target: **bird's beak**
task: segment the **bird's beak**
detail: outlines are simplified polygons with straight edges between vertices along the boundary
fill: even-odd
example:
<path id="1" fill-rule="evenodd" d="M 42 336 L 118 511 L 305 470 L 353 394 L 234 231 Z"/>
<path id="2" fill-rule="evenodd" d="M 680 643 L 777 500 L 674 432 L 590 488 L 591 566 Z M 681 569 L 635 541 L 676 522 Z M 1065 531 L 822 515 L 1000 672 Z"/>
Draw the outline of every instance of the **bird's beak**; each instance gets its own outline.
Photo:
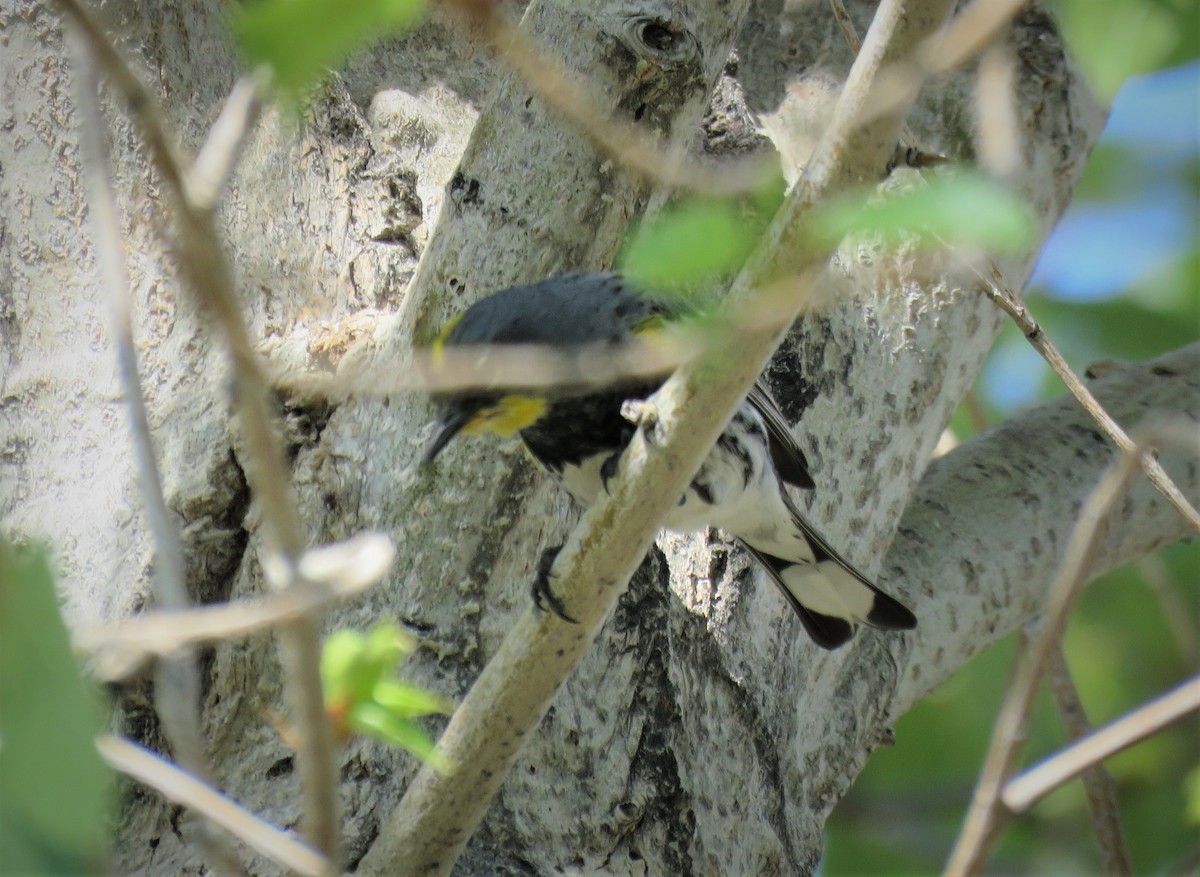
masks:
<path id="1" fill-rule="evenodd" d="M 423 466 L 430 464 L 445 447 L 466 425 L 470 419 L 471 415 L 463 410 L 447 412 L 438 422 L 435 431 L 424 451 L 421 464 Z"/>

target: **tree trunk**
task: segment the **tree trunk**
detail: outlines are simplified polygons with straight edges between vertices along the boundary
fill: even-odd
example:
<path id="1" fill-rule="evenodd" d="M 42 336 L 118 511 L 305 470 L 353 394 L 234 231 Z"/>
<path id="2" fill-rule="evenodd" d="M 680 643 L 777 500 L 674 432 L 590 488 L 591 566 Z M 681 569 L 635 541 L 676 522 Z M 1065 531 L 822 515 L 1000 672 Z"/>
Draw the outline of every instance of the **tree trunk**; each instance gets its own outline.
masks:
<path id="1" fill-rule="evenodd" d="M 828 274 L 828 306 L 798 323 L 767 374 L 816 472 L 808 508 L 834 543 L 916 609 L 921 625 L 909 636 L 861 633 L 851 648 L 821 653 L 743 555 L 719 535 L 665 536 L 525 750 L 455 873 L 792 874 L 815 868 L 825 819 L 896 717 L 973 655 L 1035 614 L 1081 500 L 1111 453 L 1069 401 L 1027 414 L 926 468 L 941 431 L 972 382 L 1002 320 L 964 272 L 926 277 L 917 254 L 843 249 Z M 268 354 L 321 366 L 366 336 L 376 361 L 400 363 L 450 315 L 491 290 L 567 270 L 608 267 L 628 225 L 653 196 L 457 31 L 438 21 L 364 51 L 325 87 L 305 127 L 271 115 L 261 125 L 226 199 L 222 216 L 244 306 Z M 58 556 L 70 621 L 124 617 L 147 603 L 151 559 L 95 273 L 59 22 L 40 3 L 0 5 L 6 123 L 0 126 L 0 335 L 4 343 L 0 507 L 5 533 L 48 539 Z M 575 516 L 567 500 L 510 445 L 457 442 L 432 474 L 414 470 L 431 409 L 419 395 L 337 404 L 285 403 L 296 485 L 312 545 L 370 528 L 390 533 L 400 554 L 388 582 L 328 620 L 331 627 L 397 618 L 425 639 L 405 673 L 453 697 L 463 695 L 525 601 L 540 549 L 561 542 Z M 529 8 L 526 26 L 585 80 L 598 103 L 702 152 L 701 121 L 715 84 L 721 85 L 703 126 L 711 151 L 757 148 L 748 113 L 774 111 L 786 93 L 845 76 L 851 57 L 825 5 L 698 1 L 670 6 L 545 1 Z M 191 590 L 203 602 L 261 591 L 256 512 L 242 473 L 224 385 L 228 367 L 177 283 L 160 229 L 170 227 L 131 126 L 105 95 L 134 283 L 142 368 L 169 502 L 184 528 Z M 291 755 L 270 721 L 281 701 L 275 649 L 262 639 L 218 646 L 205 661 L 205 726 L 219 782 L 229 794 L 284 826 L 300 821 Z M 1017 59 L 1023 162 L 1015 185 L 1049 228 L 1065 206 L 1104 117 L 1066 60 L 1054 22 L 1034 3 L 1005 37 Z M 196 148 L 239 70 L 217 4 L 111 0 L 102 9 L 122 47 L 141 62 L 185 147 Z M 355 742 L 342 756 L 345 845 L 351 866 L 365 854 L 416 768 L 412 758 L 370 742 Z M 195 872 L 194 827 L 152 794 L 133 787 L 124 793 L 116 870 L 155 874 Z M 932 82 L 909 120 L 924 150 L 972 159 L 971 77 L 955 74 Z M 1171 360 L 1172 378 L 1135 368 L 1106 379 L 1129 422 L 1152 404 L 1195 414 L 1200 406 L 1200 357 L 1194 349 Z M 1162 499 L 1139 490 L 1111 529 L 1096 574 L 1183 536 Z M 669 64 L 637 39 L 639 20 L 680 10 L 695 51 Z M 144 684 L 122 691 L 115 721 L 128 735 L 162 745 Z M 1032 266 L 1032 253 L 1000 263 L 1006 282 L 1019 289 Z M 1164 460 L 1194 497 L 1198 475 Z M 847 4 L 865 32 L 872 3 Z M 722 73 L 736 43 L 738 83 Z M 249 858 L 252 873 L 275 873 L 270 863 Z"/>

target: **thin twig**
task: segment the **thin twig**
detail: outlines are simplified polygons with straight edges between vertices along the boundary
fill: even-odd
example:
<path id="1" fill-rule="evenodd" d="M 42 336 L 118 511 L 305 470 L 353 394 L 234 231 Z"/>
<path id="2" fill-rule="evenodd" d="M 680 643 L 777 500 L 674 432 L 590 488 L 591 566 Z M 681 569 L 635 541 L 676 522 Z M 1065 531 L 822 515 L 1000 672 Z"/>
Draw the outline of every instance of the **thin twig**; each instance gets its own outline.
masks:
<path id="1" fill-rule="evenodd" d="M 77 106 L 81 115 L 80 137 L 84 158 L 82 166 L 89 192 L 90 214 L 95 231 L 95 248 L 102 284 L 108 294 L 120 376 L 129 413 L 131 434 L 143 500 L 155 547 L 154 592 L 163 608 L 184 612 L 192 605 L 185 584 L 183 551 L 178 528 L 166 504 L 141 385 L 133 333 L 130 288 L 116 202 L 104 139 L 105 126 L 100 114 L 99 73 L 84 39 L 78 38 Z M 154 688 L 155 708 L 174 757 L 188 770 L 201 778 L 212 778 L 202 733 L 200 680 L 194 650 L 184 648 L 157 666 Z M 205 824 L 200 841 L 204 857 L 219 873 L 242 874 L 246 873 L 228 839 Z"/>
<path id="2" fill-rule="evenodd" d="M 881 76 L 883 86 L 874 92 L 870 104 L 864 108 L 863 121 L 894 112 L 895 106 L 911 102 L 929 77 L 949 72 L 979 54 L 1012 20 L 1029 0 L 976 0 L 954 17 L 944 30 L 926 40 L 912 56 L 895 64 Z"/>
<path id="3" fill-rule="evenodd" d="M 97 749 L 106 762 L 115 769 L 154 789 L 171 801 L 186 806 L 227 830 L 256 851 L 298 874 L 314 877 L 333 877 L 337 872 L 327 859 L 208 785 L 152 752 L 127 739 L 104 734 L 96 740 Z"/>
<path id="4" fill-rule="evenodd" d="M 300 565 L 301 582 L 291 588 L 262 597 L 227 602 L 180 611 L 148 612 L 120 622 L 79 628 L 73 638 L 75 648 L 92 656 L 96 674 L 110 681 L 130 676 L 147 658 L 170 656 L 197 644 L 238 639 L 305 617 L 313 616 L 333 601 L 354 596 L 381 581 L 395 556 L 391 541 L 380 534 L 361 533 L 346 542 L 307 552 Z"/>
<path id="5" fill-rule="evenodd" d="M 852 19 L 841 0 L 829 0 L 829 4 L 834 17 L 853 55 L 857 56 L 861 48 L 862 44 Z"/>
<path id="6" fill-rule="evenodd" d="M 977 874 L 998 831 L 1002 814 L 1000 796 L 1002 785 L 1011 772 L 1023 739 L 1023 731 L 1036 689 L 1053 652 L 1059 645 L 1067 616 L 1083 583 L 1095 552 L 1102 542 L 1104 527 L 1111 511 L 1124 495 L 1138 469 L 1137 456 L 1146 452 L 1147 442 L 1161 441 L 1191 448 L 1195 439 L 1186 427 L 1161 424 L 1146 431 L 1144 440 L 1135 446 L 1135 454 L 1123 454 L 1110 465 L 1084 504 L 1047 600 L 1041 628 L 1027 648 L 1022 649 L 1015 660 L 1016 666 L 997 719 L 983 768 L 964 824 L 944 872 L 955 877 Z"/>
<path id="7" fill-rule="evenodd" d="M 78 24 L 103 69 L 128 102 L 134 120 L 147 142 L 172 204 L 177 230 L 175 247 L 181 272 L 206 313 L 213 316 L 224 332 L 234 366 L 234 390 L 243 430 L 247 477 L 262 509 L 265 549 L 261 564 L 269 584 L 280 590 L 297 582 L 296 572 L 305 539 L 291 489 L 283 443 L 270 414 L 274 409 L 270 390 L 251 343 L 234 290 L 232 274 L 224 254 L 211 205 L 192 203 L 187 180 L 155 100 L 141 85 L 128 63 L 77 0 L 58 0 L 63 9 Z M 332 730 L 326 718 L 319 669 L 319 638 L 314 620 L 301 617 L 280 630 L 280 647 L 286 694 L 299 737 L 298 765 L 304 801 L 305 834 L 330 860 L 338 860 L 340 822 Z M 229 167 L 220 168 L 216 159 L 204 163 L 200 191 L 215 193 L 237 158 L 244 135 L 222 125 L 218 140 L 235 148 L 212 147 L 201 152 L 222 157 Z M 257 101 L 247 101 L 243 112 L 232 112 L 230 126 L 252 124 Z"/>
<path id="8" fill-rule="evenodd" d="M 131 113 L 149 147 L 150 160 L 170 189 L 182 190 L 184 178 L 183 164 L 178 156 L 174 138 L 156 100 L 138 78 L 84 4 L 74 0 L 58 0 L 59 5 L 84 36 L 99 65 L 123 95 Z"/>
<path id="9" fill-rule="evenodd" d="M 992 282 L 981 276 L 983 293 L 1015 322 L 1027 340 L 1042 356 L 1084 408 L 1116 446 L 1127 455 L 1134 455 L 1135 445 L 1127 433 L 1108 413 L 1066 361 L 1024 304 L 1007 289 L 998 268 L 992 264 Z M 1184 518 L 1192 529 L 1200 534 L 1200 514 L 1185 497 L 1153 454 L 1136 455 L 1141 467 L 1151 482 Z"/>
<path id="10" fill-rule="evenodd" d="M 1180 659 L 1186 667 L 1200 665 L 1200 633 L 1191 622 L 1192 606 L 1190 592 L 1185 598 L 1184 593 L 1176 584 L 1169 568 L 1160 553 L 1140 558 L 1135 566 L 1144 584 L 1154 597 L 1159 612 L 1170 631 Z"/>
<path id="11" fill-rule="evenodd" d="M 1025 812 L 1043 797 L 1083 772 L 1200 708 L 1200 677 L 1199 675 L 1057 753 L 1004 786 L 1002 800 L 1009 809 L 1017 813 Z"/>
<path id="12" fill-rule="evenodd" d="M 1016 95 L 1017 65 L 1010 47 L 995 42 L 984 51 L 979 61 L 974 94 L 977 131 L 977 150 L 978 162 L 981 167 L 1001 178 L 1011 177 L 1021 166 L 1021 132 Z"/>
<path id="13" fill-rule="evenodd" d="M 270 81 L 269 68 L 262 68 L 240 78 L 233 87 L 207 138 L 185 178 L 187 200 L 199 211 L 215 210 L 241 153 L 246 139 L 261 111 Z"/>
<path id="14" fill-rule="evenodd" d="M 1097 764 L 1082 772 L 1082 779 L 1103 864 L 1105 874 L 1126 877 L 1133 874 L 1132 863 L 1121 821 L 1116 789 L 1112 776 L 1102 764 Z M 1074 741 L 1084 738 L 1091 730 L 1084 708 L 1061 646 L 1053 652 L 1046 679 L 1068 739 Z M 1013 810 L 1008 797 L 1009 783 L 1001 798 Z"/>
<path id="15" fill-rule="evenodd" d="M 945 73 L 962 65 L 979 54 L 1007 27 L 1029 0 L 975 0 L 955 16 L 942 33 L 925 41 L 917 52 L 923 67 L 932 74 Z"/>

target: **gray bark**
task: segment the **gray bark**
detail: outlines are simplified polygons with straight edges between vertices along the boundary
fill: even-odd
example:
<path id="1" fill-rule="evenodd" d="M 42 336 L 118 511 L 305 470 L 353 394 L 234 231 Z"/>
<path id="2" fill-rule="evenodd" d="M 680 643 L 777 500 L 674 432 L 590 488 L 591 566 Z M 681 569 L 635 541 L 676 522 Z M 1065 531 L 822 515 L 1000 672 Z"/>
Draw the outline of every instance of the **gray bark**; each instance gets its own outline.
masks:
<path id="1" fill-rule="evenodd" d="M 922 625 L 908 637 L 865 635 L 834 655 L 815 651 L 776 596 L 720 536 L 665 537 L 531 741 L 457 873 L 771 874 L 810 871 L 820 855 L 820 826 L 890 722 L 974 653 L 1034 614 L 1082 495 L 1110 454 L 1066 403 L 1024 417 L 925 469 L 940 432 L 974 377 L 1001 321 L 965 275 L 922 276 L 917 255 L 843 250 L 828 276 L 829 305 L 798 324 L 768 374 L 817 473 L 809 508 L 834 543 L 914 605 Z M 321 365 L 367 334 L 398 363 L 449 314 L 494 288 L 568 269 L 604 267 L 651 193 L 625 176 L 477 48 L 438 22 L 364 51 L 324 91 L 303 129 L 271 116 L 260 126 L 222 210 L 245 309 L 266 349 Z M 7 42 L 0 68 L 0 329 L 3 370 L 0 507 L 5 534 L 49 540 L 59 559 L 69 620 L 124 617 L 148 601 L 151 560 L 89 242 L 58 22 L 41 4 L 3 0 L 0 21 Z M 406 672 L 453 697 L 467 689 L 523 602 L 540 548 L 562 541 L 575 512 L 513 448 L 460 442 L 433 476 L 412 471 L 430 409 L 421 398 L 355 399 L 334 409 L 292 402 L 287 417 L 303 514 L 314 545 L 369 527 L 392 534 L 401 557 L 387 583 L 328 622 L 361 627 L 394 616 L 426 638 Z M 161 230 L 168 226 L 129 123 L 113 111 L 113 153 L 127 225 L 143 370 L 170 503 L 185 528 L 191 589 L 201 602 L 259 591 L 254 512 L 239 465 L 236 427 L 229 423 L 225 363 L 176 283 Z M 748 113 L 776 110 L 785 91 L 843 76 L 851 58 L 823 4 L 756 4 L 749 9 L 709 0 L 685 7 L 696 50 L 683 64 L 655 66 L 630 45 L 626 25 L 654 5 L 541 3 L 533 14 L 540 38 L 581 73 L 603 106 L 634 114 L 679 143 L 697 135 L 706 100 L 736 39 L 742 90 L 727 77 L 704 127 L 716 151 L 760 148 Z M 284 826 L 300 819 L 290 754 L 265 717 L 279 708 L 279 676 L 270 642 L 220 645 L 206 662 L 206 732 L 219 780 L 230 794 Z M 1053 22 L 1035 5 L 1007 35 L 1018 60 L 1024 164 L 1017 186 L 1049 227 L 1064 207 L 1103 118 L 1066 60 Z M 216 3 L 152 5 L 112 0 L 103 9 L 125 49 L 142 62 L 183 144 L 195 148 L 238 71 Z M 409 757 L 360 741 L 345 751 L 342 769 L 347 852 L 353 863 L 368 849 L 415 768 Z M 126 791 L 117 851 L 120 872 L 194 873 L 193 828 L 148 791 Z M 909 120 L 924 148 L 970 160 L 969 77 L 934 82 Z M 1172 513 L 1157 498 L 1138 492 L 1113 528 L 1096 573 L 1182 536 Z M 1151 403 L 1195 413 L 1200 367 L 1193 352 L 1176 364 L 1180 386 L 1140 369 L 1106 379 L 1131 419 Z M 141 684 L 121 695 L 115 723 L 151 744 L 161 739 Z M 1000 264 L 1013 287 L 1029 273 L 1030 255 Z M 1196 468 L 1170 468 L 1196 496 Z M 865 32 L 871 3 L 848 4 Z"/>

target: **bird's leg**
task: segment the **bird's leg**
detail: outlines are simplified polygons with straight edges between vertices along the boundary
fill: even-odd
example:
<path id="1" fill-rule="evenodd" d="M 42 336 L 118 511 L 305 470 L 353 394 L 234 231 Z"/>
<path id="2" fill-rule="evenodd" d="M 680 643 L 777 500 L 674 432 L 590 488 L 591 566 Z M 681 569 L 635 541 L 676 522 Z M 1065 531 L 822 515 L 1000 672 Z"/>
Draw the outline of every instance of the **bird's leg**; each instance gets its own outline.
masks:
<path id="1" fill-rule="evenodd" d="M 600 468 L 599 473 L 605 493 L 609 493 L 608 485 L 610 480 L 616 476 L 622 455 L 635 434 L 637 427 L 636 423 L 632 422 L 622 431 L 620 438 L 620 449 L 606 458 Z M 625 406 L 631 404 L 627 401 L 623 406 L 623 415 Z"/>
<path id="2" fill-rule="evenodd" d="M 604 489 L 608 493 L 608 484 L 611 479 L 616 476 L 619 467 L 622 451 L 618 451 L 608 456 L 602 464 L 599 471 L 600 476 Z"/>

